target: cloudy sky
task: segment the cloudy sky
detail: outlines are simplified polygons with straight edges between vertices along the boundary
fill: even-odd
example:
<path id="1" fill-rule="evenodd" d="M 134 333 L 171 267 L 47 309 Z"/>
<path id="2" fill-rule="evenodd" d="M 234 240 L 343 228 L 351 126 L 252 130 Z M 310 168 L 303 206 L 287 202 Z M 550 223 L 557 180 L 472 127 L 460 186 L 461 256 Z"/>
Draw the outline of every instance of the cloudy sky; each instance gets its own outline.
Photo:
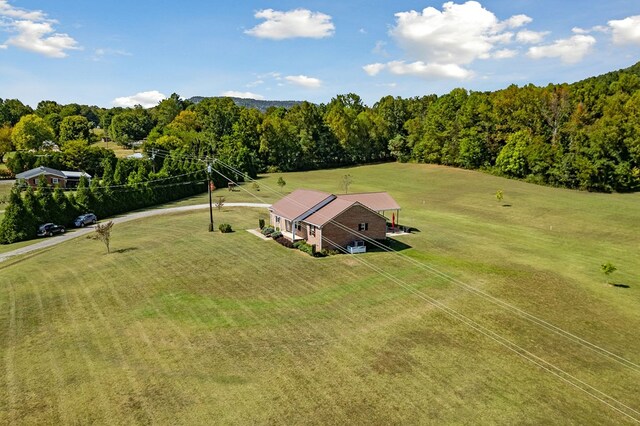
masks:
<path id="1" fill-rule="evenodd" d="M 90 2 L 85 0 L 0 0 L 0 98 L 18 98 L 34 107 L 42 99 L 106 106 L 141 104 L 148 107 L 174 92 L 183 97 L 225 95 L 265 99 L 327 102 L 338 93 L 356 92 L 370 105 L 387 94 L 404 97 L 446 93 L 456 87 L 478 90 L 494 90 L 513 84 L 571 82 L 640 62 L 640 0 L 496 0 L 447 2 L 426 0 L 269 1 L 147 0 Z"/>

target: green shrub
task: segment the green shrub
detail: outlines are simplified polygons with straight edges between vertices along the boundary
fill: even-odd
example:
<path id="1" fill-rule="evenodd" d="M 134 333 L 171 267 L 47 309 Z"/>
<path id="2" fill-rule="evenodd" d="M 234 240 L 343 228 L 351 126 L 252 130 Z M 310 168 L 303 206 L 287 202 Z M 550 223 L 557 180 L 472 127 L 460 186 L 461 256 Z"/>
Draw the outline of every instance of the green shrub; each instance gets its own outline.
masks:
<path id="1" fill-rule="evenodd" d="M 294 246 L 292 242 L 288 239 L 282 236 L 281 236 L 277 238 L 276 237 L 275 241 L 287 248 L 294 248 Z"/>
<path id="2" fill-rule="evenodd" d="M 7 169 L 0 169 L 0 179 L 11 179 L 15 178 L 15 176 L 12 171 L 11 171 Z"/>
<path id="3" fill-rule="evenodd" d="M 261 229 L 262 230 L 265 226 L 265 220 L 261 218 L 260 220 L 259 218 L 259 229 Z"/>
<path id="4" fill-rule="evenodd" d="M 276 239 L 282 237 L 282 233 L 279 231 L 274 231 L 270 236 L 271 238 Z"/>
<path id="5" fill-rule="evenodd" d="M 311 245 L 306 242 L 307 241 L 297 241 L 292 245 L 296 248 L 312 256 L 317 257 L 323 257 L 326 255 L 320 252 L 316 252 L 315 247 L 315 245 Z"/>
<path id="6" fill-rule="evenodd" d="M 261 233 L 266 236 L 270 236 L 274 231 L 274 228 L 270 226 L 263 227 Z"/>
<path id="7" fill-rule="evenodd" d="M 219 228 L 220 232 L 225 233 L 229 233 L 233 232 L 230 224 L 223 223 L 219 225 Z"/>

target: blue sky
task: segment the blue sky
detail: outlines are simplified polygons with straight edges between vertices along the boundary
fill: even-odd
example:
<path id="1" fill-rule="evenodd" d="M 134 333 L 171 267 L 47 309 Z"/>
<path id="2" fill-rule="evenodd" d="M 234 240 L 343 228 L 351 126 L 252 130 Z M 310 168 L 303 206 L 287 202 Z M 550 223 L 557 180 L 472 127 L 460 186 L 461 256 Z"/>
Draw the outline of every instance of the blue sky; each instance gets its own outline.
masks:
<path id="1" fill-rule="evenodd" d="M 386 94 L 405 97 L 445 93 L 456 87 L 478 90 L 495 90 L 512 84 L 572 82 L 640 62 L 640 4 L 637 0 L 581 1 L 530 0 L 449 2 L 424 0 L 270 1 L 146 0 L 89 2 L 85 0 L 0 0 L 0 98 L 17 98 L 33 106 L 46 99 L 64 103 L 76 102 L 107 107 L 137 103 L 149 106 L 174 92 L 184 97 L 231 94 L 278 100 L 306 100 L 325 103 L 338 93 L 356 92 L 370 105 Z"/>

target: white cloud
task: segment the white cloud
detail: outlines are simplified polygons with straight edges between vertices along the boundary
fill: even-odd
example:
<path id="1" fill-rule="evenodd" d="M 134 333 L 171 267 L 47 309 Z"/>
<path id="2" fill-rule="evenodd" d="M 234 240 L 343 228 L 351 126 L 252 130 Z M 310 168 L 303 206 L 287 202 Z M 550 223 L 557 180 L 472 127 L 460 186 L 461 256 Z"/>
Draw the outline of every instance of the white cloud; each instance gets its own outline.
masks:
<path id="1" fill-rule="evenodd" d="M 260 100 L 264 99 L 264 96 L 254 93 L 250 92 L 232 91 L 226 91 L 221 94 L 221 96 L 233 97 L 238 98 L 243 98 Z"/>
<path id="2" fill-rule="evenodd" d="M 492 58 L 497 59 L 508 59 L 517 56 L 518 52 L 517 50 L 509 49 L 502 49 L 496 51 L 492 54 Z"/>
<path id="3" fill-rule="evenodd" d="M 255 87 L 256 87 L 265 83 L 266 82 L 262 79 L 258 79 L 254 81 L 247 84 L 246 83 L 246 87 L 250 88 Z"/>
<path id="4" fill-rule="evenodd" d="M 385 64 L 377 63 L 366 65 L 362 69 L 372 77 L 384 70 L 397 75 L 412 75 L 430 79 L 450 78 L 455 79 L 469 79 L 475 74 L 465 66 L 478 59 L 503 59 L 517 56 L 517 50 L 501 48 L 500 46 L 513 42 L 514 34 L 507 30 L 521 27 L 533 21 L 530 17 L 520 14 L 501 21 L 490 11 L 486 9 L 477 1 L 468 1 L 460 5 L 450 1 L 443 4 L 441 11 L 433 7 L 427 7 L 420 12 L 412 11 L 395 13 L 396 23 L 390 33 L 407 55 L 409 60 L 392 61 Z"/>
<path id="5" fill-rule="evenodd" d="M 377 41 L 373 49 L 372 48 L 372 53 L 377 54 L 383 56 L 389 56 L 388 52 L 387 52 L 385 47 L 387 43 L 383 41 Z"/>
<path id="6" fill-rule="evenodd" d="M 9 46 L 13 46 L 54 58 L 62 58 L 67 56 L 67 50 L 76 50 L 80 48 L 77 41 L 67 34 L 56 32 L 54 25 L 58 22 L 48 18 L 47 14 L 41 10 L 31 11 L 14 7 L 6 0 L 0 0 L 0 28 L 7 32 L 14 34 L 0 47 L 5 49 Z"/>
<path id="7" fill-rule="evenodd" d="M 295 85 L 307 88 L 316 88 L 320 87 L 322 83 L 319 79 L 302 75 L 296 76 L 285 76 L 285 80 L 294 85 Z"/>
<path id="8" fill-rule="evenodd" d="M 612 30 L 613 40 L 614 44 L 640 44 L 640 15 L 634 15 L 621 20 L 612 20 L 607 23 Z"/>
<path id="9" fill-rule="evenodd" d="M 610 32 L 610 28 L 606 26 L 598 25 L 595 26 L 591 28 L 587 29 L 586 29 L 579 27 L 573 27 L 571 31 L 575 34 L 589 34 L 593 32 L 597 32 L 606 33 Z"/>
<path id="10" fill-rule="evenodd" d="M 448 64 L 426 63 L 422 61 L 417 61 L 410 63 L 403 61 L 392 61 L 385 64 L 378 63 L 368 65 L 363 67 L 368 74 L 372 76 L 377 74 L 384 69 L 393 74 L 402 76 L 407 75 L 417 76 L 423 78 L 431 79 L 443 78 L 466 79 L 471 78 L 474 74 L 473 72 L 455 64 Z"/>
<path id="11" fill-rule="evenodd" d="M 97 48 L 94 52 L 92 59 L 95 61 L 99 61 L 103 60 L 107 56 L 133 56 L 131 53 L 124 50 L 107 48 Z"/>
<path id="12" fill-rule="evenodd" d="M 516 15 L 511 17 L 502 23 L 507 27 L 510 28 L 518 28 L 523 26 L 533 21 L 533 19 L 526 15 L 522 14 L 518 15 Z"/>
<path id="13" fill-rule="evenodd" d="M 589 35 L 582 35 L 578 34 L 566 39 L 557 40 L 552 44 L 540 46 L 536 46 L 529 48 L 527 55 L 532 59 L 551 58 L 560 58 L 562 62 L 569 64 L 578 62 L 584 58 L 591 50 L 591 49 L 596 42 L 595 38 Z"/>
<path id="14" fill-rule="evenodd" d="M 167 96 L 159 92 L 160 91 L 153 91 L 141 92 L 131 96 L 119 97 L 113 100 L 113 105 L 117 107 L 133 107 L 137 105 L 140 105 L 145 108 L 150 108 L 156 106 L 161 101 L 167 98 Z"/>
<path id="15" fill-rule="evenodd" d="M 463 4 L 457 4 L 450 2 L 444 3 L 442 12 L 432 7 L 425 8 L 421 13 L 414 11 L 396 13 L 397 22 L 395 27 L 391 30 L 391 34 L 413 59 L 441 64 L 454 64 L 461 65 L 468 64 L 479 58 L 489 58 L 496 44 L 508 42 L 512 38 L 512 34 L 502 30 L 507 27 L 511 28 L 522 25 L 532 20 L 524 15 L 517 15 L 502 22 L 491 12 L 484 8 L 477 1 L 469 1 Z"/>
<path id="16" fill-rule="evenodd" d="M 527 30 L 522 30 L 517 33 L 516 37 L 516 41 L 520 43 L 527 44 L 537 44 L 542 42 L 543 40 L 550 32 L 547 31 L 539 32 Z"/>
<path id="17" fill-rule="evenodd" d="M 0 15 L 8 18 L 29 20 L 36 21 L 42 21 L 47 20 L 47 15 L 42 11 L 30 11 L 23 9 L 15 7 L 9 4 L 8 0 L 0 0 Z"/>
<path id="18" fill-rule="evenodd" d="M 364 71 L 370 76 L 374 76 L 378 74 L 387 67 L 386 66 L 386 65 L 382 63 L 372 63 L 374 64 L 370 64 L 363 66 Z"/>
<path id="19" fill-rule="evenodd" d="M 246 31 L 244 33 L 260 38 L 264 38 L 276 40 L 281 40 L 291 38 L 321 38 L 328 37 L 334 34 L 335 27 L 331 20 L 331 16 L 319 12 L 315 12 L 305 9 L 297 9 L 284 12 L 271 9 L 265 9 L 255 13 L 254 17 L 258 19 L 264 19 L 266 21 Z"/>

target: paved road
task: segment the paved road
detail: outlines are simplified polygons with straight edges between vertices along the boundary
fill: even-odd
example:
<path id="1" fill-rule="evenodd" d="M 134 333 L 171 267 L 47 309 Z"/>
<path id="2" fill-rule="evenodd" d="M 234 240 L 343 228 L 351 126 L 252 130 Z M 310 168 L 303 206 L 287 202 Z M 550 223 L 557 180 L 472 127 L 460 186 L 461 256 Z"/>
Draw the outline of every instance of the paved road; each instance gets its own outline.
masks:
<path id="1" fill-rule="evenodd" d="M 45 248 L 52 247 L 65 241 L 85 235 L 93 231 L 93 227 L 88 227 L 84 228 L 76 229 L 67 233 L 53 237 L 44 239 L 36 243 L 8 252 L 0 254 L 0 262 L 5 261 L 12 257 L 28 253 Z M 138 212 L 125 215 L 110 219 L 116 224 L 147 217 L 164 214 L 179 212 L 184 212 L 209 208 L 209 204 L 200 204 L 196 205 L 163 208 Z M 253 203 L 225 203 L 223 207 L 243 207 L 268 208 L 271 204 Z"/>

